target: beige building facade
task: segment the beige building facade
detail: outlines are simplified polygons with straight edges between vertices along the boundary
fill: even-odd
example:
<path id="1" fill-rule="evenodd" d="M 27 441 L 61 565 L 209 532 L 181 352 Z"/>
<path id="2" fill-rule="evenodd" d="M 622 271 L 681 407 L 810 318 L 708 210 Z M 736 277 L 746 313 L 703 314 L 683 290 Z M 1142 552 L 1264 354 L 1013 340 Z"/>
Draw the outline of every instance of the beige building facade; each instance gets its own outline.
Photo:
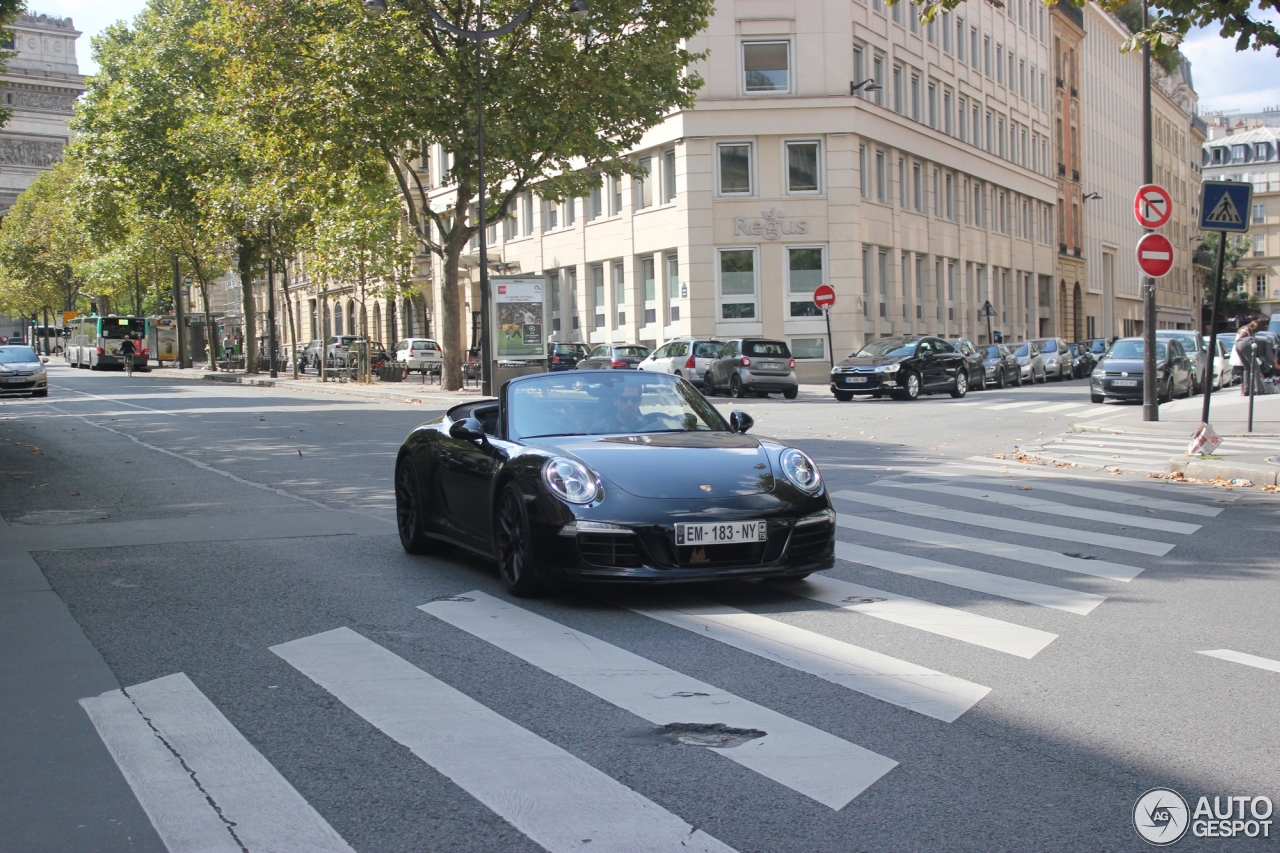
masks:
<path id="1" fill-rule="evenodd" d="M 1253 189 L 1250 232 L 1235 239 L 1246 252 L 1240 263 L 1247 267 L 1247 285 L 1259 301 L 1262 312 L 1270 317 L 1280 313 L 1280 127 L 1265 126 L 1220 136 L 1203 144 L 1203 162 L 1205 180 L 1232 180 L 1252 183 Z"/>
<path id="2" fill-rule="evenodd" d="M 1193 273 L 1193 254 L 1199 243 L 1199 200 L 1201 188 L 1201 153 L 1204 140 L 1203 123 L 1197 121 L 1197 97 L 1191 84 L 1189 63 L 1185 63 L 1172 74 L 1152 62 L 1152 141 L 1154 182 L 1168 190 L 1173 200 L 1173 213 L 1168 223 L 1158 230 L 1174 245 L 1174 268 L 1164 277 L 1157 280 L 1157 327 L 1165 329 L 1201 329 L 1200 298 Z"/>
<path id="3" fill-rule="evenodd" d="M 1095 294 L 1086 295 L 1087 280 L 1084 247 L 1084 195 L 1081 180 L 1081 145 L 1080 60 L 1085 31 L 1082 9 L 1069 3 L 1060 3 L 1053 6 L 1050 14 L 1054 57 L 1053 119 L 1058 222 L 1056 312 L 1052 333 L 1073 341 L 1095 337 L 1099 300 Z"/>

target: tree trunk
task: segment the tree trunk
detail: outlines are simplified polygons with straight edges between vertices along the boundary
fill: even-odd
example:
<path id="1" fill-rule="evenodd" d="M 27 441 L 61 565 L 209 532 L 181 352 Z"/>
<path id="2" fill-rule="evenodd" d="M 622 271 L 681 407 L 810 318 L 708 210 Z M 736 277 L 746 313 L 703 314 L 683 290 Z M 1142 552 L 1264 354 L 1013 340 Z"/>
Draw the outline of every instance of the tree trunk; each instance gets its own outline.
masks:
<path id="1" fill-rule="evenodd" d="M 211 298 L 209 284 L 201 282 L 202 299 L 205 324 L 205 330 L 207 361 L 207 370 L 217 372 L 217 349 L 219 345 L 218 336 L 212 321 Z"/>
<path id="2" fill-rule="evenodd" d="M 282 260 L 282 285 L 288 319 L 291 354 L 292 371 L 294 380 L 299 378 L 297 352 L 297 331 L 295 323 L 295 317 L 289 290 L 288 264 L 287 260 Z"/>
<path id="3" fill-rule="evenodd" d="M 141 316 L 143 312 L 143 292 L 140 280 L 140 276 L 136 264 L 134 267 L 134 281 L 135 313 L 136 316 Z"/>
<path id="4" fill-rule="evenodd" d="M 461 315 L 462 301 L 459 283 L 459 260 L 464 244 L 456 241 L 446 244 L 443 265 L 444 284 L 441 290 L 441 305 L 438 313 L 439 319 L 440 342 L 442 350 L 442 373 L 441 380 L 443 389 L 448 391 L 459 390 L 462 386 L 462 366 L 464 361 L 465 343 L 464 326 Z"/>
<path id="5" fill-rule="evenodd" d="M 243 328 L 246 372 L 255 375 L 258 371 L 257 359 L 256 304 L 253 289 L 253 271 L 254 251 L 245 240 L 240 239 L 237 246 L 237 259 L 238 271 L 242 286 Z"/>

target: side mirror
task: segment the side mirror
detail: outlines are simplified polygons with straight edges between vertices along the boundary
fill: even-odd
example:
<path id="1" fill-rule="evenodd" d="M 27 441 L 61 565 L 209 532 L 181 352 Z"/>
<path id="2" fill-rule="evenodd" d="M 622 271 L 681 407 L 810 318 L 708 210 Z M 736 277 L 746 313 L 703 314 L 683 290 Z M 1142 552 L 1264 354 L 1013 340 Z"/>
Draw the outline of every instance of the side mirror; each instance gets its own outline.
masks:
<path id="1" fill-rule="evenodd" d="M 475 442 L 487 442 L 482 425 L 479 420 L 473 417 L 468 417 L 462 420 L 454 422 L 450 427 L 449 432 L 450 436 L 456 439 Z"/>
<path id="2" fill-rule="evenodd" d="M 41 362 L 46 364 L 49 362 L 49 358 L 46 356 L 42 356 L 41 358 Z"/>
<path id="3" fill-rule="evenodd" d="M 731 432 L 739 434 L 745 434 L 754 424 L 754 420 L 748 413 L 738 410 L 736 410 L 730 413 L 729 422 Z"/>

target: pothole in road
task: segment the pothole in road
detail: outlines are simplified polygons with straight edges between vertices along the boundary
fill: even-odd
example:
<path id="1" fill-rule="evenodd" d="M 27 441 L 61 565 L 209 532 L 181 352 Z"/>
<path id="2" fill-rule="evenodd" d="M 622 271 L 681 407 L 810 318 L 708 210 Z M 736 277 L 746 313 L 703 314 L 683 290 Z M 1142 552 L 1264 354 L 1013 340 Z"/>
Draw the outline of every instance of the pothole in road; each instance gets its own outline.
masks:
<path id="1" fill-rule="evenodd" d="M 754 729 L 743 729 L 730 727 L 722 723 L 708 724 L 680 723 L 671 723 L 660 727 L 656 731 L 659 738 L 671 743 L 693 746 L 719 748 L 732 748 L 765 736 L 766 732 Z"/>

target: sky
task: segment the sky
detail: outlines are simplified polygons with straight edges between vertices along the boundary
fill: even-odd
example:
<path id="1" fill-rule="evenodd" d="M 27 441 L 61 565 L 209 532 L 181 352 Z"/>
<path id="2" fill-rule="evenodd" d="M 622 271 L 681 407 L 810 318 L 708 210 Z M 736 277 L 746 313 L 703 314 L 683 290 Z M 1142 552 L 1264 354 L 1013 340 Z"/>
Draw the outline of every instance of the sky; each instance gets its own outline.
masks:
<path id="1" fill-rule="evenodd" d="M 1222 40 L 1216 28 L 1194 31 L 1183 44 L 1183 51 L 1192 62 L 1193 81 L 1199 96 L 1202 111 L 1219 110 L 1257 111 L 1267 107 L 1280 106 L 1280 60 L 1272 51 L 1236 53 L 1233 40 Z M 81 73 L 92 73 L 95 69 L 91 59 L 90 38 L 118 19 L 131 19 L 144 6 L 145 0 L 27 0 L 32 11 L 72 17 L 78 28 L 85 33 L 76 46 Z M 1271 19 L 1280 20 L 1280 16 L 1271 11 Z"/>

